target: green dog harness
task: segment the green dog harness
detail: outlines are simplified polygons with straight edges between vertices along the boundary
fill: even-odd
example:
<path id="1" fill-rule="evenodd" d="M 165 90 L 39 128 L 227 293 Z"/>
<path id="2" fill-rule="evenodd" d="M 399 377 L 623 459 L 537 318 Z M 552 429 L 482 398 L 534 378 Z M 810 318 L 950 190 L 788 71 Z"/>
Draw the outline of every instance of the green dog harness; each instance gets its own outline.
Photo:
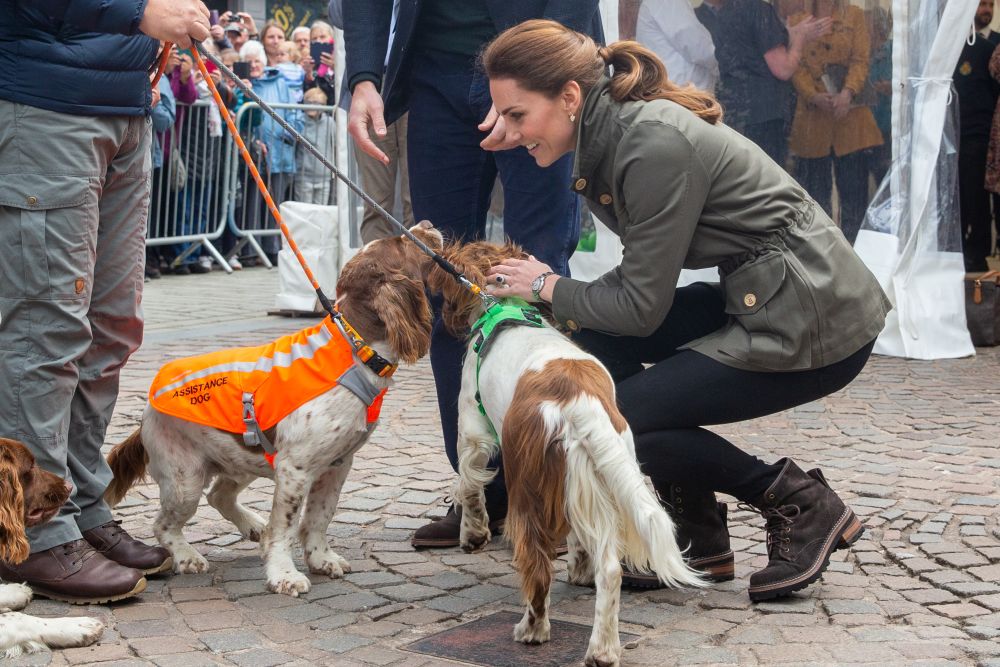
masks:
<path id="1" fill-rule="evenodd" d="M 472 349 L 476 354 L 476 391 L 475 398 L 479 412 L 485 417 L 496 442 L 500 445 L 500 437 L 488 416 L 482 403 L 479 388 L 479 377 L 481 365 L 491 346 L 497 331 L 513 326 L 527 326 L 540 328 L 545 326 L 539 310 L 521 298 L 505 298 L 488 308 L 472 326 L 471 334 L 475 339 Z"/>

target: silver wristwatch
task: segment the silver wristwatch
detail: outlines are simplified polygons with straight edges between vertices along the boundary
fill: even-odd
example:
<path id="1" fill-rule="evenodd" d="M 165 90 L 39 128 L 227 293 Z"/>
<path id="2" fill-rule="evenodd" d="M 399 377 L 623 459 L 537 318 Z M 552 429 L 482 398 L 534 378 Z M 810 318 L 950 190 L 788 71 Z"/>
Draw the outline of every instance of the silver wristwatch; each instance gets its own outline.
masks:
<path id="1" fill-rule="evenodd" d="M 533 296 L 536 301 L 541 301 L 540 291 L 541 292 L 545 285 L 546 278 L 551 275 L 555 275 L 555 271 L 548 271 L 539 275 L 531 282 L 530 287 Z"/>

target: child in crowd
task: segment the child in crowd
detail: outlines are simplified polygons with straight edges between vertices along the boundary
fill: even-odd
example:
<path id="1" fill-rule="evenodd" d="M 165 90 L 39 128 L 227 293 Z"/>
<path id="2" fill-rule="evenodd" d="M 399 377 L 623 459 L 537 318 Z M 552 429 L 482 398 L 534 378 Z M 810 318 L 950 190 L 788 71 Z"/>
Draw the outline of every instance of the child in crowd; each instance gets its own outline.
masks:
<path id="1" fill-rule="evenodd" d="M 300 144 L 296 149 L 296 163 L 299 167 L 294 190 L 294 200 L 301 202 L 326 205 L 333 203 L 335 193 L 330 173 L 323 164 Z M 327 111 L 306 109 L 302 135 L 319 150 L 332 161 L 335 147 L 335 123 L 331 113 Z M 318 86 L 305 91 L 303 103 L 315 105 L 328 105 L 327 95 Z"/>

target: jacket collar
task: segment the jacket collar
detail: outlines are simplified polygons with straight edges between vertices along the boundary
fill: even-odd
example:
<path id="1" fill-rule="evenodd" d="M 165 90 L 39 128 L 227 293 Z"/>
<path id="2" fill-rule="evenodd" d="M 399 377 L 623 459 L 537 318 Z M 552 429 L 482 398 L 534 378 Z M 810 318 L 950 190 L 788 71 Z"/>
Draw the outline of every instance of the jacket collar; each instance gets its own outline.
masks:
<path id="1" fill-rule="evenodd" d="M 598 172 L 609 153 L 608 149 L 616 134 L 613 130 L 619 106 L 612 98 L 610 92 L 610 77 L 604 76 L 588 94 L 581 113 L 570 188 L 589 199 L 597 199 L 593 195 L 597 189 L 594 177 Z"/>

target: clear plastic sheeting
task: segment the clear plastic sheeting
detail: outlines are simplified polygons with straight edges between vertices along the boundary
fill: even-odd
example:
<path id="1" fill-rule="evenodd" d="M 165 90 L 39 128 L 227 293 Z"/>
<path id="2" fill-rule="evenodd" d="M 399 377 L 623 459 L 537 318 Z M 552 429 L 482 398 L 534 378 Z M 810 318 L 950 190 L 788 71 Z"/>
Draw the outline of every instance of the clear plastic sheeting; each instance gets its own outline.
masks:
<path id="1" fill-rule="evenodd" d="M 963 283 L 964 269 L 961 246 L 957 185 L 957 126 L 951 78 L 964 43 L 962 36 L 970 33 L 977 0 L 895 0 L 894 11 L 908 20 L 896 22 L 895 76 L 893 166 L 872 202 L 854 248 L 877 276 L 895 306 L 877 343 L 876 353 L 922 359 L 951 358 L 975 354 L 965 323 Z"/>
<path id="2" fill-rule="evenodd" d="M 606 0 L 601 3 L 608 41 L 635 36 L 668 63 L 687 57 L 691 66 L 668 66 L 668 76 L 677 77 L 707 66 L 704 40 L 696 40 L 703 26 L 711 35 L 719 76 L 714 92 L 724 107 L 726 123 L 757 143 L 805 188 L 840 228 L 878 278 L 895 306 L 875 349 L 878 353 L 924 359 L 958 357 L 975 353 L 965 326 L 961 234 L 957 190 L 957 124 L 951 78 L 976 12 L 977 0 L 690 0 L 699 26 L 676 0 Z M 571 264 L 588 278 L 609 268 L 603 262 L 621 255 L 617 239 L 597 224 L 597 247 L 590 258 L 579 252 Z"/>

